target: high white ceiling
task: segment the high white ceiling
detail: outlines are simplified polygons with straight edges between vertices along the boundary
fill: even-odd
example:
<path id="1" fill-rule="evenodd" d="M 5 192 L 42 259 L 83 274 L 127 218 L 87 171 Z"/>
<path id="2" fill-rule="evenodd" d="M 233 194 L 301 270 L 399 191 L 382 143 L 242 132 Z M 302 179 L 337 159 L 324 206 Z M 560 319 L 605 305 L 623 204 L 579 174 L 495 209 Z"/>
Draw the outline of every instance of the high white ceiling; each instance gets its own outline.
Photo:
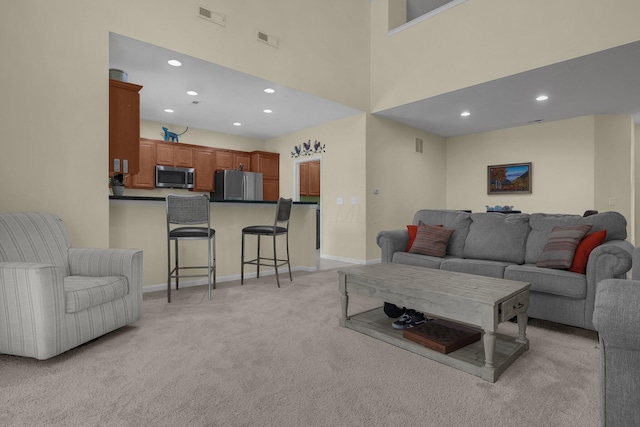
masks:
<path id="1" fill-rule="evenodd" d="M 125 71 L 129 82 L 144 86 L 140 93 L 140 114 L 142 119 L 168 124 L 171 131 L 181 133 L 187 127 L 245 136 L 264 140 L 349 116 L 361 112 L 355 109 L 215 64 L 110 32 L 109 67 Z M 175 67 L 168 64 L 169 59 L 179 60 L 183 66 Z M 269 94 L 264 92 L 265 87 L 275 89 L 275 93 Z M 197 91 L 197 96 L 187 95 L 188 90 Z M 174 109 L 173 113 L 163 112 L 167 108 Z M 264 108 L 272 110 L 270 114 L 263 113 Z M 233 126 L 234 122 L 240 122 L 242 126 Z"/>
<path id="2" fill-rule="evenodd" d="M 224 67 L 112 33 L 110 37 L 109 67 L 124 70 L 128 75 L 128 81 L 144 86 L 141 92 L 141 118 L 169 125 L 170 130 L 179 133 L 189 127 L 262 139 L 267 139 L 356 114 L 361 111 Z M 381 111 L 374 114 L 438 135 L 448 137 L 518 126 L 540 121 L 552 121 L 593 114 L 632 114 L 637 123 L 640 119 L 640 41 L 596 53 Z M 184 65 L 175 68 L 167 64 L 168 59 L 178 59 Z M 538 102 L 534 98 L 542 93 L 549 95 L 548 101 Z M 276 89 L 274 95 L 263 92 L 266 87 Z M 186 95 L 187 90 L 198 91 L 198 96 Z M 461 111 L 470 111 L 470 117 L 460 117 Z M 164 113 L 165 108 L 172 108 L 175 113 Z M 271 114 L 263 113 L 266 108 L 273 110 Z M 241 122 L 242 126 L 234 126 L 233 122 Z"/>
<path id="3" fill-rule="evenodd" d="M 442 136 L 449 137 L 518 126 L 541 121 L 552 121 L 594 114 L 631 114 L 637 124 L 640 119 L 640 41 L 525 72 L 381 111 L 375 114 Z M 540 103 L 534 99 L 541 94 L 549 95 L 549 99 Z M 467 117 L 460 117 L 462 111 L 468 111 L 472 114 Z"/>

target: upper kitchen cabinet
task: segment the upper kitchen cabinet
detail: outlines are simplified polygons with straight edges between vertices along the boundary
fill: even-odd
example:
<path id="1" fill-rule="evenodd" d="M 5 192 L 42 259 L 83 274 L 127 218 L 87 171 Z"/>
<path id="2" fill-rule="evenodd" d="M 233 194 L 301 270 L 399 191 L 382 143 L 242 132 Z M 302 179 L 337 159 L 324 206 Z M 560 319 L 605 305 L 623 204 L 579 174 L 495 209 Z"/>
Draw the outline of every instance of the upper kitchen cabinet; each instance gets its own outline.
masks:
<path id="1" fill-rule="evenodd" d="M 251 172 L 259 172 L 263 174 L 263 200 L 277 200 L 279 197 L 279 153 L 266 152 L 260 151 L 255 151 L 250 154 L 251 160 Z"/>
<path id="2" fill-rule="evenodd" d="M 176 143 L 170 143 L 156 142 L 156 164 L 159 165 L 181 167 L 194 167 L 193 152 L 193 146 L 187 145 L 183 145 Z"/>
<path id="3" fill-rule="evenodd" d="M 142 86 L 116 80 L 110 79 L 109 84 L 109 171 L 115 173 L 134 174 L 139 172 L 140 108 L 139 92 Z"/>
<path id="4" fill-rule="evenodd" d="M 250 162 L 250 154 L 246 152 L 235 151 L 231 150 L 216 150 L 216 159 L 215 170 L 227 170 L 231 169 L 235 170 L 239 169 L 242 163 L 243 170 L 247 171 L 251 171 Z"/>
<path id="5" fill-rule="evenodd" d="M 141 138 L 139 144 L 139 170 L 137 174 L 131 174 L 125 177 L 125 187 L 129 188 L 144 189 L 155 189 L 155 154 L 156 150 L 155 141 Z"/>
<path id="6" fill-rule="evenodd" d="M 203 147 L 199 148 L 194 148 L 195 166 L 195 184 L 194 191 L 206 191 L 210 192 L 215 191 L 214 182 L 214 176 L 216 160 L 216 150 L 210 148 Z"/>

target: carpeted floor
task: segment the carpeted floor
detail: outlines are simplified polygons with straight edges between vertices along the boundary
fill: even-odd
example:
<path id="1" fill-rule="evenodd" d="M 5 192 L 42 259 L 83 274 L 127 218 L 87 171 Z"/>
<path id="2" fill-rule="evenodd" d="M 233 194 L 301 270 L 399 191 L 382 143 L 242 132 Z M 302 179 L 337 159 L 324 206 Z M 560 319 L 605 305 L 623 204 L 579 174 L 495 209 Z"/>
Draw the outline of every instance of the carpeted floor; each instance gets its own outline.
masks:
<path id="1" fill-rule="evenodd" d="M 149 293 L 144 296 L 144 319 L 48 361 L 0 355 L 0 426 L 387 426 L 599 426 L 597 337 L 593 332 L 531 320 L 527 329 L 530 347 L 494 384 L 339 326 L 340 302 L 335 269 L 316 273 L 295 273 L 293 283 L 283 279 L 279 290 L 273 276 L 249 280 L 241 287 L 238 282 L 220 283 L 209 303 L 205 287 L 186 288 L 172 295 L 172 303 L 167 305 L 165 292 Z M 355 295 L 350 300 L 350 312 L 381 304 Z M 500 332 L 516 334 L 517 325 L 504 322 Z"/>

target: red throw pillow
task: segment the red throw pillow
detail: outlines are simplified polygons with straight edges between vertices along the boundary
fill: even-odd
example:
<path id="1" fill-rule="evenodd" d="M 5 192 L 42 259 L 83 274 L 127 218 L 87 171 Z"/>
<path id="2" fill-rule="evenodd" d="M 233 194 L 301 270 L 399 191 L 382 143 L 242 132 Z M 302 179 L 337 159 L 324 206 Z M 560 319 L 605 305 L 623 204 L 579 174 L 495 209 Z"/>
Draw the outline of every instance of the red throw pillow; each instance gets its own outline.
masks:
<path id="1" fill-rule="evenodd" d="M 407 225 L 407 228 L 409 236 L 409 241 L 407 246 L 405 252 L 409 252 L 415 240 L 417 234 L 418 226 L 416 225 Z M 443 227 L 442 223 L 434 226 L 438 227 Z"/>
<path id="2" fill-rule="evenodd" d="M 454 231 L 453 229 L 447 229 L 440 226 L 431 226 L 419 221 L 418 228 L 415 241 L 410 250 L 410 253 L 417 253 L 430 256 L 441 257 L 445 256 L 448 243 L 451 235 Z"/>
<path id="3" fill-rule="evenodd" d="M 416 237 L 418 225 L 407 225 L 407 228 L 409 236 L 409 241 L 407 246 L 405 252 L 409 252 L 413 244 Z"/>
<path id="4" fill-rule="evenodd" d="M 577 248 L 575 254 L 572 264 L 569 270 L 576 273 L 585 274 L 586 272 L 586 267 L 591 251 L 601 244 L 606 240 L 606 230 L 603 230 L 595 232 L 589 234 L 582 239 Z"/>

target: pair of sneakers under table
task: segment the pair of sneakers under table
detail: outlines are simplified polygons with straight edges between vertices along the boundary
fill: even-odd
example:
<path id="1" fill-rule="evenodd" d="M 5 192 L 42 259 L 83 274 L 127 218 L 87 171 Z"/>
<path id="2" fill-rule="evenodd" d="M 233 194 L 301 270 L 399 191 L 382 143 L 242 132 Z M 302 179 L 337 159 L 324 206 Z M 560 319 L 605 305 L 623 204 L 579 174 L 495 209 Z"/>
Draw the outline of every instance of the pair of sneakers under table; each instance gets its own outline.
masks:
<path id="1" fill-rule="evenodd" d="M 426 319 L 423 313 L 416 311 L 412 309 L 407 309 L 403 315 L 392 323 L 393 328 L 402 330 L 403 329 L 408 329 L 426 322 Z"/>

